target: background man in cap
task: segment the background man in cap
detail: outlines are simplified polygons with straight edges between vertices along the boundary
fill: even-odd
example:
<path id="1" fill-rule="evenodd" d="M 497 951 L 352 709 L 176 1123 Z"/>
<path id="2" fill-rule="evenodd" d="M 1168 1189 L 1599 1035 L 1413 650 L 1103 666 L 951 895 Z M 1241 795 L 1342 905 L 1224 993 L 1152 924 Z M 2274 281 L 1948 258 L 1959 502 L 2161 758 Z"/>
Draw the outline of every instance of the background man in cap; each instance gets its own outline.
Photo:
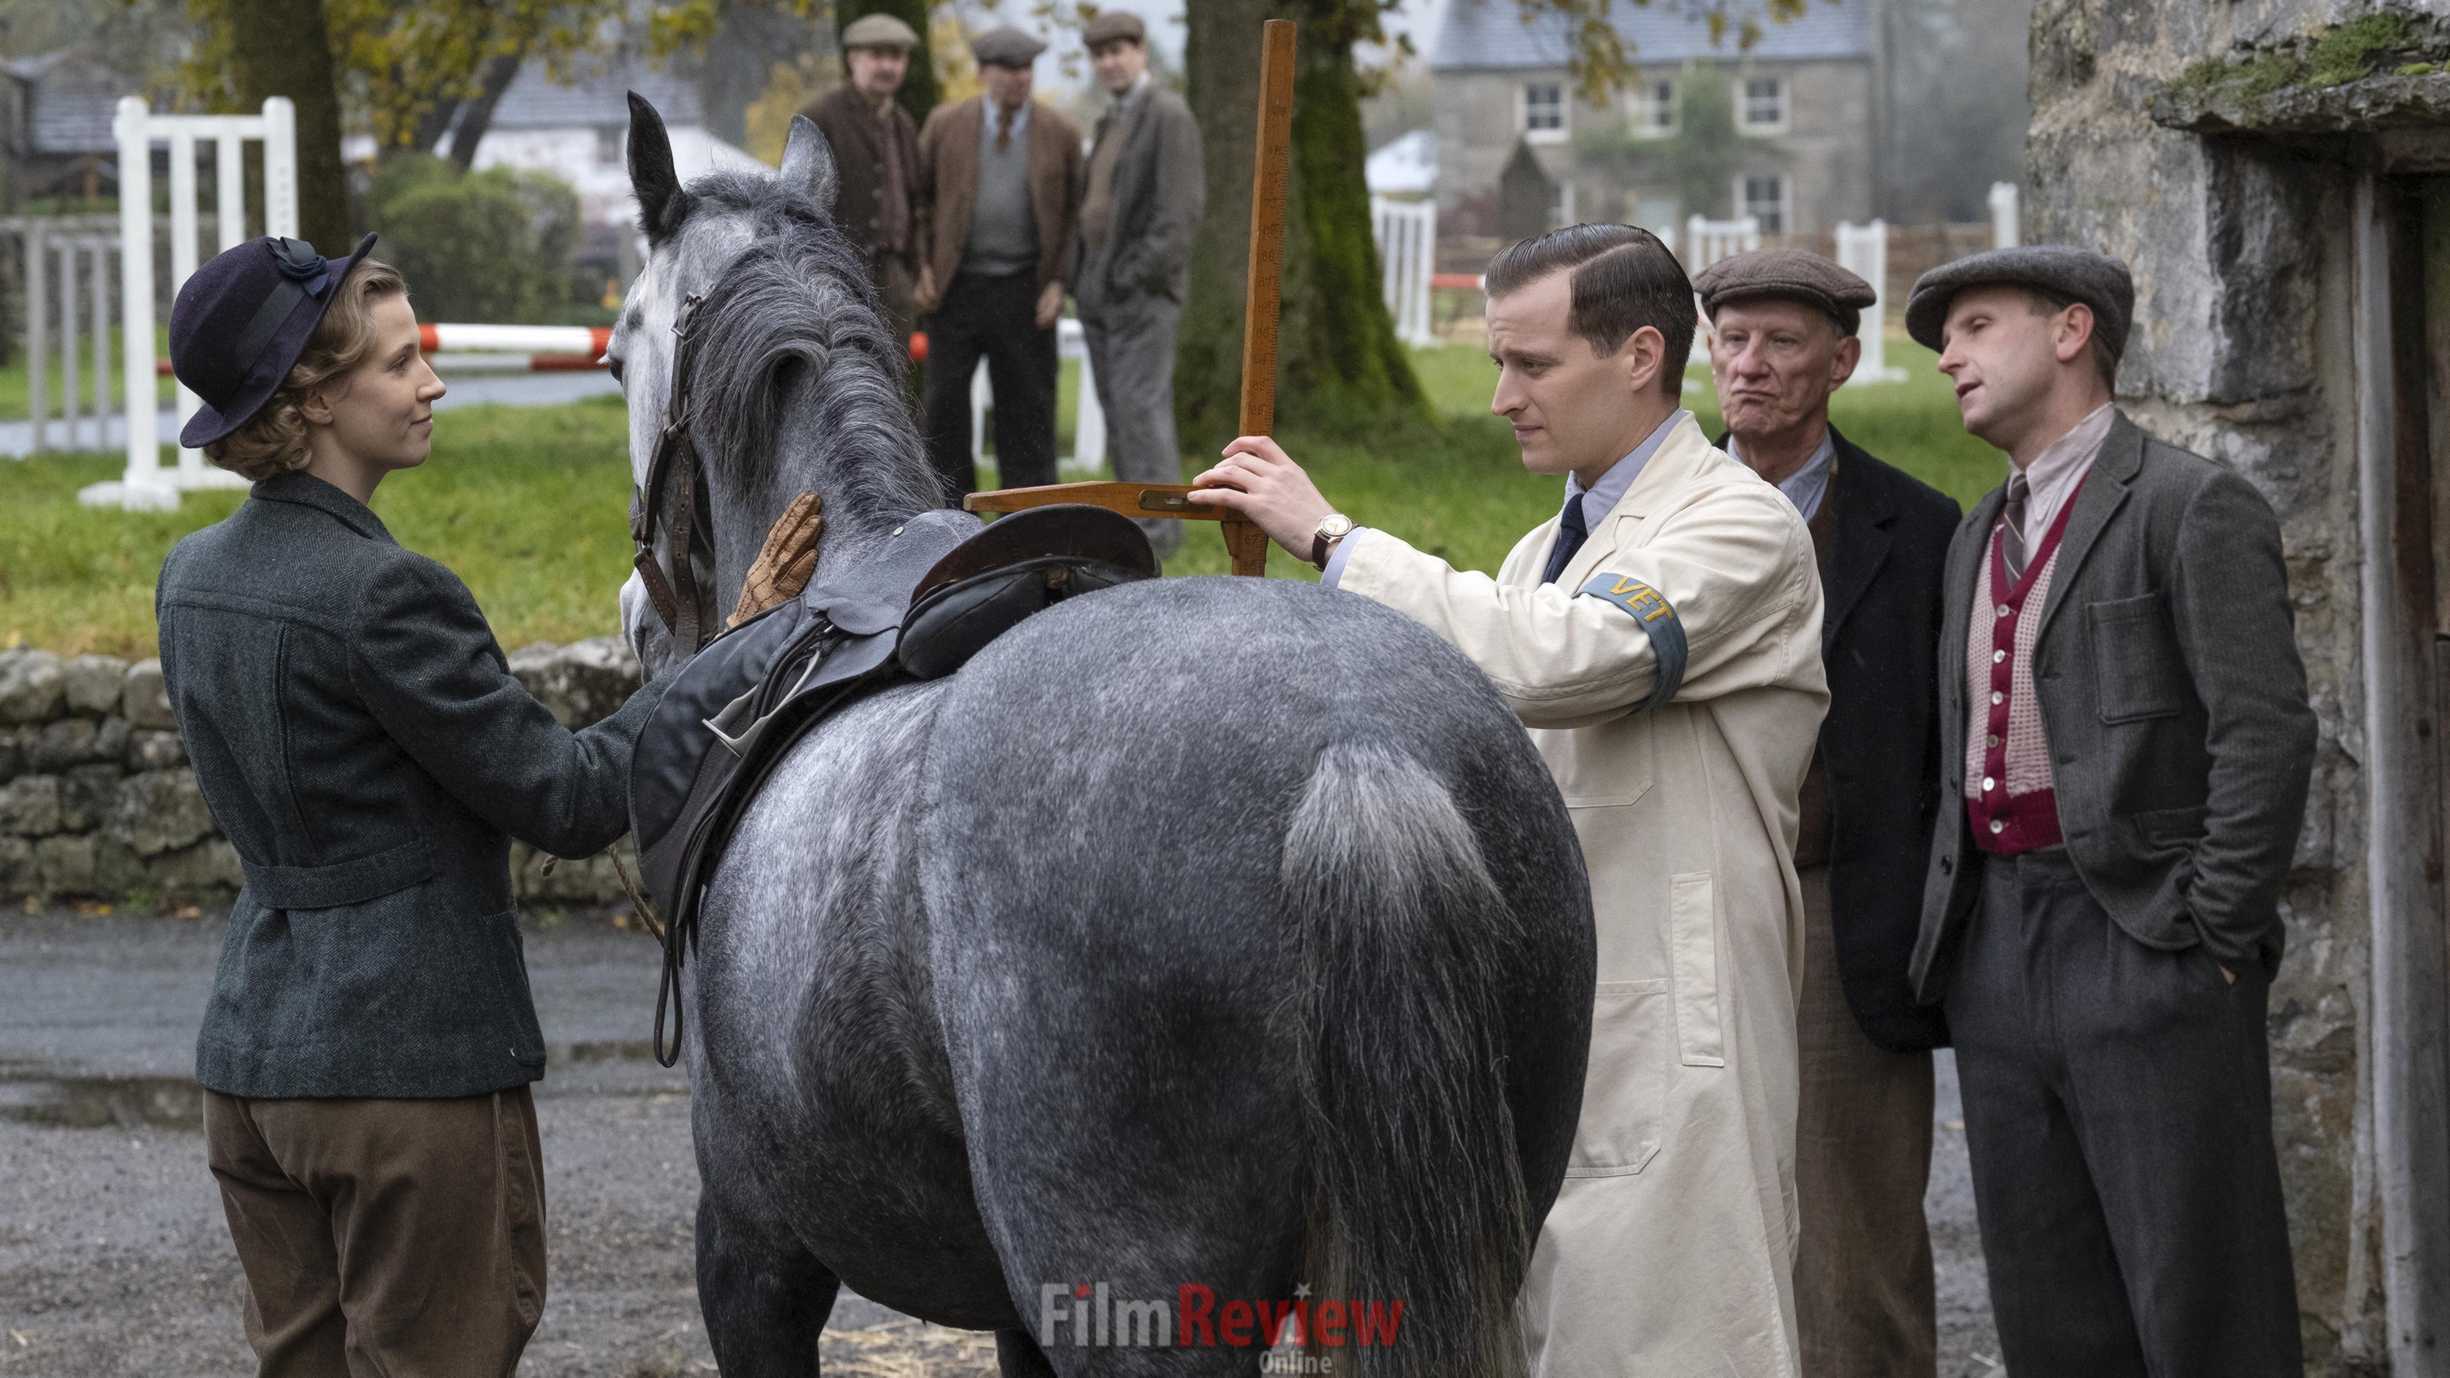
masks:
<path id="1" fill-rule="evenodd" d="M 1980 254 L 1925 273 L 1907 306 L 1909 332 L 1940 353 L 1968 430 L 2008 454 L 2008 481 L 1974 508 L 1950 546 L 1941 652 L 1942 799 L 1911 976 L 1922 999 L 1943 1001 L 1956 1050 L 1993 1308 L 2010 1371 L 2105 1378 L 2179 1373 L 2251 1378 L 2302 1373 L 2292 1264 L 2271 1128 L 2266 1002 L 2284 938 L 2276 906 L 2303 815 L 2316 731 L 2294 638 L 2277 522 L 2265 500 L 2236 474 L 2143 434 L 2110 400 L 2134 297 L 2124 264 L 2078 248 L 2033 246 Z"/>
<path id="2" fill-rule="evenodd" d="M 1795 857 L 1808 925 L 1798 1026 L 1800 1086 L 1795 1173 L 1802 1227 L 1794 1278 L 1803 1371 L 1817 1378 L 1928 1378 L 1936 1372 L 1935 1273 L 1924 1209 L 1932 1146 L 1933 1076 L 1930 1049 L 1947 1041 L 1940 1012 L 1919 1007 L 1905 978 L 1916 930 L 1939 744 L 1935 655 L 1946 553 L 1960 514 L 1956 502 L 1850 444 L 1829 422 L 1829 399 L 1860 361 L 1859 311 L 1876 300 L 1873 286 L 1834 262 L 1794 249 L 1740 253 L 1703 270 L 1694 283 L 1714 327 L 1708 347 L 1730 453 L 1792 499 L 1812 534 L 1824 597 L 1821 646 L 1832 698 L 1802 791 Z"/>
<path id="3" fill-rule="evenodd" d="M 821 130 L 832 150 L 839 186 L 832 214 L 836 226 L 867 255 L 874 280 L 898 340 L 907 340 L 913 325 L 916 272 L 915 203 L 919 181 L 916 121 L 895 101 L 919 37 L 905 22 L 889 14 L 870 14 L 853 21 L 842 33 L 848 81 L 810 104 L 803 112 Z"/>
<path id="4" fill-rule="evenodd" d="M 1080 262 L 1073 280 L 1116 477 L 1129 482 L 1180 482 L 1180 456 L 1175 429 L 1172 387 L 1178 322 L 1187 285 L 1190 247 L 1205 204 L 1201 146 L 1196 120 L 1181 97 L 1150 79 L 1143 22 L 1128 10 L 1102 11 L 1083 31 L 1099 81 L 1113 102 L 1097 123 L 1080 223 Z M 1182 541 L 1180 522 L 1155 520 L 1140 523 L 1162 556 Z"/>
<path id="5" fill-rule="evenodd" d="M 970 390 L 979 358 L 988 360 L 998 470 L 1004 487 L 1055 483 L 1054 416 L 1058 369 L 1055 330 L 1073 247 L 1083 176 L 1081 130 L 1065 115 L 1031 99 L 1032 67 L 1045 44 L 1007 25 L 979 36 L 972 45 L 986 89 L 982 96 L 931 112 L 920 138 L 922 253 L 917 305 L 929 317 L 924 406 L 929 454 L 955 499 L 977 487 L 971 452 Z"/>
<path id="6" fill-rule="evenodd" d="M 1586 1091 L 1565 1181 L 1536 1244 L 1521 1302 L 1535 1378 L 1789 1377 L 1799 1373 L 1792 1306 L 1796 1013 L 1804 915 L 1791 860 L 1797 800 L 1826 698 L 1819 634 L 1821 602 L 1805 523 L 1776 491 L 1714 449 L 1678 398 L 1696 324 L 1692 288 L 1676 258 L 1649 232 L 1625 225 L 1577 225 L 1512 245 L 1487 273 L 1489 349 L 1498 374 L 1491 410 L 1511 422 L 1527 471 L 1566 480 L 1559 517 L 1525 534 L 1495 576 L 1459 570 L 1383 531 L 1352 526 L 1270 438 L 1238 437 L 1192 495 L 1245 513 L 1280 544 L 1325 565 L 1326 584 L 1384 603 L 1428 625 L 1473 658 L 1526 727 L 1557 780 L 1589 868 L 1599 971 Z"/>

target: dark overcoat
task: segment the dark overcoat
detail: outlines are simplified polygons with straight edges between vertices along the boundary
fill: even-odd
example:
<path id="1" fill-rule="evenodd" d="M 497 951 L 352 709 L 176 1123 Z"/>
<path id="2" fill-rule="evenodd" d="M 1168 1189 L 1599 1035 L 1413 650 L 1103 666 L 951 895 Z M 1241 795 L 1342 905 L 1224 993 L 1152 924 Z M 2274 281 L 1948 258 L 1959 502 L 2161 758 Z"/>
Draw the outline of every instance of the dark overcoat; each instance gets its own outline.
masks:
<path id="1" fill-rule="evenodd" d="M 1186 297 L 1192 245 L 1204 212 L 1204 161 L 1197 121 L 1179 95 L 1152 82 L 1146 90 L 1099 121 L 1098 138 L 1121 140 L 1113 171 L 1113 219 L 1105 241 L 1093 255 L 1082 240 L 1072 283 L 1087 315 L 1148 295 L 1164 296 L 1179 305 Z"/>
<path id="2" fill-rule="evenodd" d="M 1829 880 L 1837 960 L 1848 1005 L 1869 1038 L 1894 1052 L 1941 1046 L 1948 1040 L 1943 1015 L 1916 1002 L 1907 974 L 1919 925 L 1928 841 L 1938 794 L 1939 735 L 1936 660 L 1947 552 L 1960 515 L 1956 501 L 1859 449 L 1831 428 L 1838 476 L 1831 489 L 1833 549 L 1824 570 L 1823 654 L 1832 699 L 1818 737 L 1830 812 Z"/>
<path id="3" fill-rule="evenodd" d="M 472 595 L 443 565 L 400 547 L 372 510 L 323 480 L 293 472 L 259 483 L 232 517 L 180 540 L 165 562 L 155 594 L 163 674 L 179 728 L 213 819 L 239 853 L 243 872 L 198 1043 L 197 1080 L 207 1089 L 242 1097 L 446 1097 L 485 1093 L 537 1080 L 546 1060 L 512 902 L 508 861 L 512 837 L 571 858 L 600 852 L 627 828 L 626 782 L 633 741 L 663 684 L 646 686 L 602 724 L 569 731 L 514 678 Z"/>

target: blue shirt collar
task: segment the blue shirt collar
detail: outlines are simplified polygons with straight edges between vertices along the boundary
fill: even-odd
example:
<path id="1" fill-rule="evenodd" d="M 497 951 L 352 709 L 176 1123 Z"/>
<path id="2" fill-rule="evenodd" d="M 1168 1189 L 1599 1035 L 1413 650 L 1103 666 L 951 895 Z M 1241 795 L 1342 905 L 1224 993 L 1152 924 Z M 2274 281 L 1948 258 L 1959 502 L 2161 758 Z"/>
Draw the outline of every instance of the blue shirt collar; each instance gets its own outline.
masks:
<path id="1" fill-rule="evenodd" d="M 1788 499 L 1807 523 L 1813 520 L 1826 494 L 1834 458 L 1834 429 L 1825 428 L 1822 440 L 1804 465 L 1775 485 Z M 1726 447 L 1727 454 L 1742 462 L 1735 438 L 1730 434 Z"/>
<path id="2" fill-rule="evenodd" d="M 991 148 L 994 142 L 999 107 L 991 97 L 983 95 L 980 97 L 982 108 L 982 148 Z M 1011 135 L 1016 142 L 1026 138 L 1034 100 L 1025 100 L 1012 116 Z"/>
<path id="3" fill-rule="evenodd" d="M 1586 491 L 1576 476 L 1569 475 L 1566 501 L 1582 500 L 1586 530 L 1596 532 L 1600 523 L 1630 488 L 1664 439 L 1681 423 L 1691 419 L 1689 410 L 1679 409 L 1674 411 L 1631 451 L 1604 473 L 1596 486 Z"/>

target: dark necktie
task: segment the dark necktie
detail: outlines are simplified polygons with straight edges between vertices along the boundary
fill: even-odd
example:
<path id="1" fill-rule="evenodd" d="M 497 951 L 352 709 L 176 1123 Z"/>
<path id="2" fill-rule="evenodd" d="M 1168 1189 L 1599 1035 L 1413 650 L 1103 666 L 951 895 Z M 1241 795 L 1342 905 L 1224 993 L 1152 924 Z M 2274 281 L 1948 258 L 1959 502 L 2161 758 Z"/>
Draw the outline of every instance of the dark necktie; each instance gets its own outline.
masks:
<path id="1" fill-rule="evenodd" d="M 2002 553 L 2010 581 L 2021 580 L 2028 556 L 2023 532 L 2031 487 L 2026 474 L 2020 470 L 2009 477 L 2003 511 Z"/>
<path id="2" fill-rule="evenodd" d="M 1559 530 L 1541 583 L 1553 583 L 1585 542 L 1588 534 L 1581 493 L 1570 496 L 1561 514 Z"/>
<path id="3" fill-rule="evenodd" d="M 998 152 L 1007 151 L 1010 145 L 1012 111 L 998 107 L 995 141 L 995 147 Z"/>

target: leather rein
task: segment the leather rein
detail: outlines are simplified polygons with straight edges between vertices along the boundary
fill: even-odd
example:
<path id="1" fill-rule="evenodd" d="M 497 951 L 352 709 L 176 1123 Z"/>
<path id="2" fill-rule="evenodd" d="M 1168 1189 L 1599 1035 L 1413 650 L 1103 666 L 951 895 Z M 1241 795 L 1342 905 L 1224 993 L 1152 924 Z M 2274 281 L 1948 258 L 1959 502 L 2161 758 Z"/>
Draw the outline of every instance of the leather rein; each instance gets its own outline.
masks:
<path id="1" fill-rule="evenodd" d="M 700 533 L 699 493 L 704 465 L 691 434 L 693 366 L 701 336 L 695 328 L 705 294 L 695 292 L 684 299 L 672 328 L 676 338 L 672 389 L 644 480 L 634 488 L 630 511 L 635 566 L 653 608 L 684 655 L 695 655 L 710 640 L 712 618 L 701 616 L 701 594 L 691 560 L 694 548 L 703 543 L 712 557 L 712 535 Z M 671 573 L 668 579 L 655 547 L 660 530 L 672 533 Z M 669 521 L 664 512 L 666 486 L 673 488 Z"/>
<path id="2" fill-rule="evenodd" d="M 695 656 L 711 637 L 711 618 L 701 616 L 701 600 L 691 555 L 702 542 L 712 557 L 712 534 L 700 534 L 698 505 L 704 463 L 691 434 L 691 396 L 696 350 L 702 337 L 695 328 L 705 294 L 693 293 L 685 297 L 672 328 L 676 338 L 672 390 L 645 477 L 633 492 L 630 514 L 635 566 L 652 606 L 684 656 Z M 679 1057 L 682 1022 L 680 975 L 685 949 L 693 935 L 677 924 L 660 925 L 646 917 L 664 949 L 655 1024 L 655 1051 L 661 1065 L 672 1067 Z M 672 536 L 671 574 L 668 580 L 656 550 L 657 536 L 667 528 Z M 624 872 L 622 878 L 642 916 L 652 916 L 651 907 Z M 666 1008 L 674 1015 L 668 1052 L 665 1036 Z M 668 523 L 664 509 L 666 486 L 673 489 Z"/>

